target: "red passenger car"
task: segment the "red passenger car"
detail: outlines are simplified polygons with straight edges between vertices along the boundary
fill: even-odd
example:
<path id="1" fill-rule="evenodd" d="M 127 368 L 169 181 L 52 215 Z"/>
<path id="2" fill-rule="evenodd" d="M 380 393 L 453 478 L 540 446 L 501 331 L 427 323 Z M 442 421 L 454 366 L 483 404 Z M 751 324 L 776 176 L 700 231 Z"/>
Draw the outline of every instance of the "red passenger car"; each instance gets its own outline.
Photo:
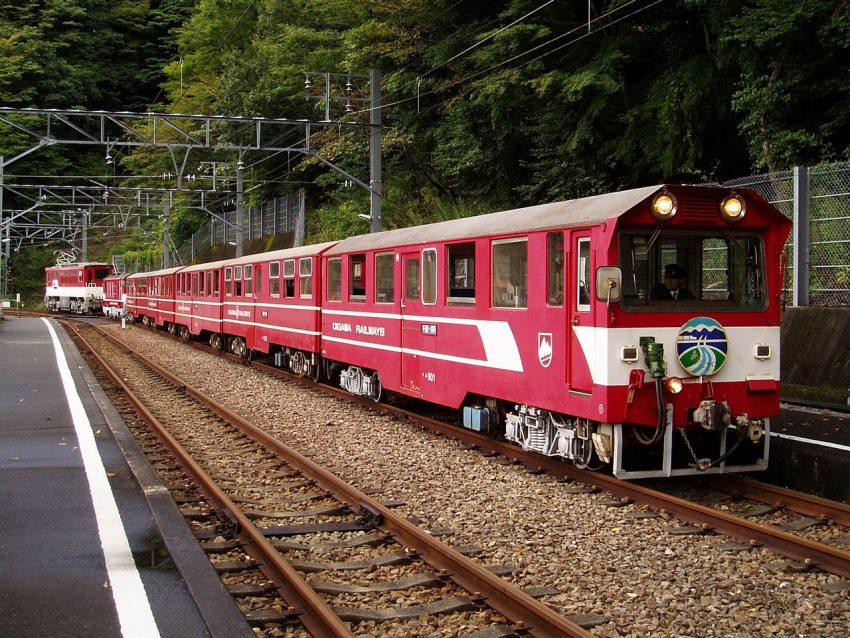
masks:
<path id="1" fill-rule="evenodd" d="M 166 328 L 175 322 L 175 290 L 174 275 L 181 267 L 176 267 L 145 273 L 135 273 L 128 276 L 126 280 L 127 294 L 126 312 L 128 319 L 141 322 L 146 325 L 153 325 Z"/>
<path id="2" fill-rule="evenodd" d="M 464 409 L 465 426 L 489 431 L 544 455 L 563 457 L 581 466 L 610 462 L 616 476 L 635 477 L 761 469 L 767 465 L 769 418 L 778 413 L 780 256 L 791 222 L 754 192 L 702 187 L 657 186 L 345 239 L 323 253 L 322 350 L 330 373 L 346 390 L 379 399 L 385 389 Z M 670 268 L 682 273 L 691 297 L 657 299 L 651 294 Z"/>
<path id="3" fill-rule="evenodd" d="M 103 286 L 104 293 L 103 308 L 103 312 L 106 317 L 115 319 L 124 316 L 127 290 L 126 285 L 126 281 L 128 273 L 111 275 L 103 280 Z"/>
<path id="4" fill-rule="evenodd" d="M 104 279 L 113 273 L 113 268 L 110 264 L 100 263 L 76 263 L 45 268 L 45 305 L 49 311 L 61 311 L 83 313 L 100 312 L 104 298 L 103 285 Z"/>
<path id="5" fill-rule="evenodd" d="M 327 243 L 248 256 L 228 261 L 223 267 L 223 290 L 224 310 L 222 320 L 222 332 L 227 335 L 229 349 L 238 355 L 250 351 L 273 355 L 277 365 L 288 368 L 297 374 L 318 378 L 320 373 L 320 309 L 321 255 L 334 243 Z"/>

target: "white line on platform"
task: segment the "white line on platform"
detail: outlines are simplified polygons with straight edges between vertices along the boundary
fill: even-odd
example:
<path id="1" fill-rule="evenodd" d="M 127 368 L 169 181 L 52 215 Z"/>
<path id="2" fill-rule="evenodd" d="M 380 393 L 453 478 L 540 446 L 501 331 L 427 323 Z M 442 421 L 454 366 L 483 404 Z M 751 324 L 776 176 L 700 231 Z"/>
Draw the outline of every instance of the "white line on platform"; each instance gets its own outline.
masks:
<path id="1" fill-rule="evenodd" d="M 775 432 L 771 432 L 771 436 L 792 441 L 804 443 L 846 451 L 850 451 L 850 446 L 838 444 L 820 440 L 811 439 L 790 435 L 782 434 Z"/>
<path id="2" fill-rule="evenodd" d="M 48 327 L 56 354 L 57 364 L 69 406 L 90 490 L 110 585 L 117 612 L 123 638 L 154 638 L 160 635 L 139 573 L 136 567 L 113 493 L 109 484 L 104 466 L 98 451 L 91 425 L 74 383 L 64 352 L 54 329 L 48 319 L 42 319 Z"/>

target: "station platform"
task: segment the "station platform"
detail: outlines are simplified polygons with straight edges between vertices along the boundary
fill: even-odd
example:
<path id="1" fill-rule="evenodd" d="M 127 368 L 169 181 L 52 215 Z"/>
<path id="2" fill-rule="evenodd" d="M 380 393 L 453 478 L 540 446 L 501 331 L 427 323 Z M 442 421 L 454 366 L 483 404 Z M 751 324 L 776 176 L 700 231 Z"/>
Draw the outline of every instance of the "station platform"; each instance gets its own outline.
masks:
<path id="1" fill-rule="evenodd" d="M 0 636 L 187 638 L 249 637 L 253 635 L 164 488 L 64 330 L 53 320 L 6 315 L 0 327 L 0 542 Z M 160 547 L 168 552 L 164 561 Z"/>

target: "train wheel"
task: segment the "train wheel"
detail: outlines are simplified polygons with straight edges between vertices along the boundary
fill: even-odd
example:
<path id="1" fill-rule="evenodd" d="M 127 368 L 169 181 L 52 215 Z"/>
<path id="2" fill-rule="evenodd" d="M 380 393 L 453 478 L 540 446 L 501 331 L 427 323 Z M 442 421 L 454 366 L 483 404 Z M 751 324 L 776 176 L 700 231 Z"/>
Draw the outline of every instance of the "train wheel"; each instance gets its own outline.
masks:
<path id="1" fill-rule="evenodd" d="M 377 403 L 383 400 L 385 395 L 384 391 L 379 375 L 376 370 L 371 376 L 372 390 L 370 394 L 370 398 Z"/>
<path id="2" fill-rule="evenodd" d="M 173 323 L 169 323 L 168 326 L 168 331 L 171 335 L 175 335 L 177 331 L 177 325 Z"/>
<path id="3" fill-rule="evenodd" d="M 239 337 L 232 337 L 230 343 L 230 349 L 231 353 L 242 358 L 245 358 L 248 352 L 244 341 Z"/>
<path id="4" fill-rule="evenodd" d="M 220 334 L 216 333 L 211 333 L 209 339 L 209 343 L 211 347 L 218 351 L 222 351 L 222 339 Z"/>
<path id="5" fill-rule="evenodd" d="M 318 382 L 322 376 L 322 370 L 324 366 L 322 359 L 317 355 L 315 359 L 314 363 L 310 364 L 309 369 L 309 378 L 314 382 Z"/>
<path id="6" fill-rule="evenodd" d="M 181 325 L 178 330 L 180 338 L 187 342 L 191 340 L 191 335 L 187 326 Z"/>

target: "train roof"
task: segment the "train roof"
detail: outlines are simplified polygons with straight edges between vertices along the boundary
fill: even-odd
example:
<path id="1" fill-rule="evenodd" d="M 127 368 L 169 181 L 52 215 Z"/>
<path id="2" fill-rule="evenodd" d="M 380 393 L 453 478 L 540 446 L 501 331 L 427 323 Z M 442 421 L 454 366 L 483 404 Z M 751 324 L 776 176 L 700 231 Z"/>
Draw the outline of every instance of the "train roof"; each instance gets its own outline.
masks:
<path id="1" fill-rule="evenodd" d="M 239 257 L 188 266 L 182 269 L 181 272 L 191 272 L 232 265 L 251 264 L 256 262 L 316 255 L 323 253 L 328 248 L 333 246 L 338 242 L 327 242 L 325 243 L 283 249 L 260 253 L 256 253 Z"/>
<path id="2" fill-rule="evenodd" d="M 128 275 L 128 279 L 131 279 L 143 277 L 149 277 L 166 275 L 174 273 L 182 269 L 182 266 L 181 266 L 153 271 L 139 272 Z"/>
<path id="3" fill-rule="evenodd" d="M 357 236 L 342 240 L 325 254 L 330 255 L 451 240 L 468 239 L 491 235 L 501 235 L 575 226 L 594 225 L 622 215 L 663 188 L 663 184 L 612 193 L 510 210 L 366 235 Z"/>
<path id="4" fill-rule="evenodd" d="M 78 263 L 72 263 L 61 265 L 46 266 L 48 267 L 46 268 L 53 269 L 78 268 L 82 267 L 93 266 L 105 266 L 109 267 L 112 264 L 101 262 L 80 262 Z"/>

